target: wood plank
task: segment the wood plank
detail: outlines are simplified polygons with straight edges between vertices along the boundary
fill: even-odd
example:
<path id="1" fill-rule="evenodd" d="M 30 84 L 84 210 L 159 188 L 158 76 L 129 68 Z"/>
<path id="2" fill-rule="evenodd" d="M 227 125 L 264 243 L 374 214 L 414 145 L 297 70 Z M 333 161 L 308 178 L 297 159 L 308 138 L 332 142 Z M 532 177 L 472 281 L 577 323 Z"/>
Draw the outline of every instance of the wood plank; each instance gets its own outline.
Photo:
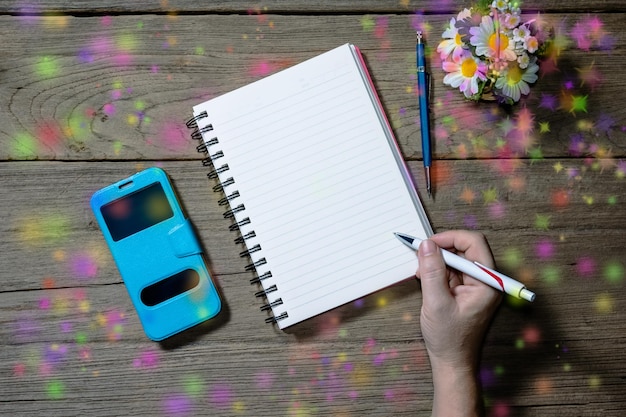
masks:
<path id="1" fill-rule="evenodd" d="M 356 14 L 377 13 L 456 13 L 464 7 L 470 7 L 473 2 L 461 1 L 448 1 L 434 2 L 423 0 L 373 0 L 320 2 L 268 0 L 256 4 L 239 0 L 214 0 L 210 2 L 190 2 L 182 0 L 166 0 L 158 2 L 144 0 L 132 2 L 124 2 L 119 0 L 109 1 L 105 4 L 90 0 L 66 2 L 55 0 L 39 0 L 35 2 L 24 3 L 16 2 L 0 2 L 0 13 L 7 13 L 23 15 L 78 14 L 89 14 L 102 13 L 109 14 L 132 13 L 175 13 L 179 14 L 196 13 L 287 14 L 321 14 L 344 13 Z M 619 0 L 608 0 L 601 3 L 576 0 L 565 2 L 554 0 L 526 0 L 523 4 L 523 10 L 539 10 L 545 13 L 554 11 L 582 13 L 610 11 L 615 12 L 626 11 L 624 3 Z"/>
<path id="2" fill-rule="evenodd" d="M 515 266 L 511 273 L 525 261 L 533 264 L 540 258 L 536 252 L 543 244 L 548 252 L 544 266 L 562 265 L 563 276 L 572 274 L 583 257 L 592 257 L 597 267 L 623 258 L 623 240 L 626 216 L 622 201 L 626 186 L 618 168 L 608 161 L 605 171 L 593 171 L 587 161 L 563 159 L 529 162 L 513 161 L 435 161 L 439 173 L 435 180 L 436 200 L 422 199 L 435 230 L 466 228 L 483 231 L 492 243 L 497 259 Z M 227 230 L 230 222 L 223 218 L 224 207 L 217 204 L 221 195 L 211 191 L 213 184 L 204 175 L 208 170 L 197 161 L 165 162 L 103 162 L 96 164 L 84 162 L 9 162 L 0 164 L 2 213 L 0 250 L 5 256 L 4 273 L 17 278 L 4 283 L 3 290 L 24 290 L 40 288 L 50 279 L 56 288 L 121 282 L 88 205 L 91 194 L 100 188 L 149 166 L 160 165 L 170 174 L 188 214 L 196 226 L 213 272 L 219 277 L 243 272 L 248 261 L 238 255 L 244 248 L 233 243 L 237 235 Z M 408 167 L 414 174 L 418 190 L 423 193 L 423 171 L 419 162 L 411 162 Z M 564 166 L 558 173 L 554 167 Z"/>
<path id="3" fill-rule="evenodd" d="M 229 407 L 245 407 L 246 413 L 259 414 L 268 400 L 281 398 L 276 408 L 287 411 L 301 403 L 322 415 L 348 410 L 384 415 L 393 410 L 403 415 L 428 410 L 431 393 L 430 377 L 418 326 L 420 294 L 416 281 L 408 281 L 366 298 L 363 303 L 350 304 L 283 332 L 264 325 L 245 273 L 217 276 L 227 308 L 217 319 L 163 344 L 154 344 L 144 337 L 122 283 L 101 281 L 99 274 L 92 282 L 76 276 L 74 284 L 56 285 L 55 277 L 40 289 L 26 289 L 22 276 L 3 270 L 3 282 L 0 298 L 0 379 L 4 394 L 13 401 L 0 403 L 3 412 L 78 414 L 87 407 L 97 415 L 109 415 L 130 406 L 147 415 L 166 406 L 160 399 L 177 399 L 192 410 L 215 407 L 215 394 L 226 389 Z M 623 229 L 614 237 L 599 229 L 594 237 L 582 236 L 579 248 L 563 248 L 555 236 L 515 237 L 514 246 L 506 246 L 514 230 L 507 230 L 505 237 L 488 231 L 495 253 L 512 249 L 520 252 L 519 258 L 495 255 L 507 269 L 524 278 L 539 295 L 537 303 L 524 307 L 509 300 L 499 311 L 485 345 L 483 372 L 487 380 L 485 396 L 490 400 L 513 408 L 524 407 L 524 415 L 537 415 L 576 408 L 579 415 L 595 415 L 598 409 L 617 417 L 623 404 L 623 370 L 616 358 L 626 345 L 626 335 L 622 330 L 626 312 L 622 278 L 615 281 L 606 275 L 607 262 L 620 261 L 622 250 L 602 247 L 602 235 L 609 244 L 623 236 Z M 555 256 L 538 256 L 531 248 L 544 240 L 556 242 Z M 565 253 L 592 259 L 591 272 L 577 264 L 568 266 Z M 27 252 L 10 254 L 22 257 L 22 264 L 36 260 Z M 47 250 L 40 250 L 38 256 L 50 263 Z M 217 406 L 217 416 L 232 413 Z M 252 390 L 259 401 L 246 401 Z M 9 289 L 17 281 L 21 288 Z M 29 265 L 28 274 L 38 270 Z"/>
<path id="4" fill-rule="evenodd" d="M 349 41 L 361 46 L 405 156 L 410 159 L 421 158 L 418 110 L 415 98 L 414 23 L 422 17 L 389 15 L 366 18 L 359 16 L 245 16 L 221 15 L 176 17 L 145 15 L 111 17 L 64 17 L 57 21 L 26 22 L 18 17 L 0 15 L 0 36 L 8 41 L 0 45 L 0 52 L 5 58 L 1 64 L 0 95 L 8 98 L 0 103 L 0 160 L 118 160 L 195 158 L 194 146 L 187 140 L 189 133 L 184 126 L 193 105 Z M 619 12 L 600 16 L 609 47 L 593 41 L 591 50 L 582 49 L 567 36 L 574 25 L 590 20 L 588 15 L 556 14 L 545 17 L 562 26 L 570 45 L 559 57 L 558 70 L 537 81 L 527 102 L 517 106 L 511 114 L 492 104 L 475 105 L 464 100 L 462 95 L 442 84 L 443 70 L 433 70 L 433 124 L 435 157 L 439 159 L 556 157 L 569 155 L 619 159 L 626 155 L 626 110 L 619 100 L 626 83 L 621 75 L 626 40 L 620 29 L 625 16 Z M 437 39 L 449 16 L 433 15 L 427 18 L 429 39 Z M 571 94 L 587 102 L 582 110 L 573 110 L 561 99 Z M 521 116 L 529 130 L 514 130 Z M 592 77 L 582 81 L 581 72 Z M 437 67 L 435 56 L 430 65 Z"/>
<path id="5" fill-rule="evenodd" d="M 501 178 L 493 179 L 501 161 L 448 161 L 450 180 L 439 184 L 436 201 L 424 201 L 437 229 L 458 228 L 467 220 L 488 235 L 500 269 L 526 282 L 539 296 L 537 302 L 527 309 L 509 300 L 499 312 L 486 345 L 484 372 L 489 375 L 505 371 L 487 391 L 487 397 L 539 410 L 551 410 L 554 404 L 595 406 L 609 411 L 620 401 L 623 379 L 612 354 L 626 343 L 621 327 L 624 321 L 623 260 L 624 210 L 609 200 L 623 198 L 623 181 L 608 172 L 588 172 L 573 180 L 553 174 L 553 160 L 528 163 Z M 163 395 L 164 386 L 144 387 L 141 374 L 134 378 L 127 376 L 136 360 L 156 346 L 144 338 L 139 323 L 87 207 L 86 198 L 95 189 L 149 163 L 147 163 L 84 163 L 16 162 L 0 164 L 7 191 L 0 199 L 6 205 L 1 252 L 5 255 L 0 306 L 0 338 L 6 345 L 3 375 L 12 375 L 12 368 L 29 368 L 29 378 L 17 380 L 10 392 L 12 398 L 23 398 L 8 406 L 28 405 L 27 410 L 56 409 L 59 403 L 49 402 L 46 382 L 63 381 L 67 400 L 97 404 L 105 415 L 111 407 L 123 407 L 129 399 L 114 389 L 121 386 L 125 392 L 146 390 L 146 398 Z M 326 385 L 307 386 L 322 362 L 344 357 L 364 372 L 365 388 L 351 379 L 345 389 L 358 394 L 368 408 L 382 394 L 373 387 L 385 385 L 388 393 L 400 388 L 407 413 L 428 409 L 429 377 L 422 346 L 415 344 L 420 293 L 415 281 L 408 281 L 282 332 L 263 324 L 263 315 L 243 267 L 246 262 L 238 257 L 239 249 L 229 243 L 232 237 L 196 161 L 163 163 L 172 177 L 210 255 L 213 270 L 225 303 L 225 311 L 216 319 L 160 346 L 158 373 L 164 380 L 172 380 L 171 370 L 182 358 L 169 352 L 214 356 L 223 350 L 236 359 L 219 359 L 216 365 L 197 368 L 205 388 L 225 380 L 238 398 L 260 362 L 242 352 L 263 352 L 264 363 L 278 363 L 276 373 L 287 381 L 279 385 L 288 391 L 307 388 L 301 396 L 284 396 L 320 407 L 319 414 L 351 406 L 351 398 L 325 404 Z M 56 365 L 53 376 L 42 379 L 36 368 L 48 350 L 66 346 L 76 358 L 84 342 L 90 350 L 80 378 L 94 378 L 97 389 L 79 390 L 75 364 L 66 358 Z M 33 195 L 41 195 L 48 184 L 61 184 L 66 177 L 73 180 L 39 202 L 33 224 L 44 226 L 60 212 L 69 219 L 38 234 L 20 219 L 36 212 L 25 209 Z M 459 198 L 471 184 L 483 184 L 497 191 L 485 201 L 480 186 L 473 189 L 478 198 L 470 203 Z M 401 364 L 367 371 L 377 358 L 398 355 Z M 399 405 L 392 401 L 373 410 L 382 414 Z M 292 359 L 293 349 L 314 355 L 303 359 Z M 405 389 L 411 378 L 417 380 L 416 394 Z M 566 191 L 565 202 L 551 197 L 554 191 Z M 536 226 L 537 214 L 548 216 L 548 224 Z M 525 187 L 510 190 L 513 180 L 525 181 Z M 375 340 L 375 353 L 362 353 Z M 410 163 L 412 171 L 421 173 L 420 163 Z M 591 204 L 583 198 L 589 191 L 595 201 Z M 579 393 L 580 386 L 593 385 L 590 391 Z M 35 380 L 37 389 L 23 389 Z M 236 363 L 247 371 L 235 372 Z M 416 369 L 413 360 L 423 361 Z"/>
<path id="6" fill-rule="evenodd" d="M 304 323 L 284 333 L 264 324 L 246 274 L 242 274 L 238 250 L 228 243 L 228 232 L 198 161 L 163 163 L 175 182 L 191 217 L 212 220 L 199 223 L 201 238 L 212 258 L 218 252 L 213 264 L 227 308 L 218 318 L 160 346 L 146 340 L 110 259 L 100 263 L 107 255 L 86 204 L 90 192 L 151 162 L 101 163 L 8 162 L 1 164 L 4 241 L 0 250 L 4 255 L 0 309 L 0 383 L 9 402 L 0 403 L 2 414 L 83 414 L 88 408 L 93 415 L 170 413 L 173 406 L 192 413 L 210 409 L 214 415 L 261 414 L 270 402 L 279 413 L 410 415 L 427 413 L 432 392 L 429 371 L 419 333 L 420 287 L 411 280 Z M 488 380 L 484 396 L 499 409 L 524 410 L 522 415 L 596 415 L 619 416 L 623 407 L 623 370 L 616 359 L 625 346 L 623 274 L 614 276 L 606 269 L 623 267 L 624 210 L 610 199 L 623 197 L 623 182 L 611 168 L 593 170 L 585 160 L 565 159 L 507 164 L 511 160 L 437 162 L 447 175 L 439 177 L 436 201 L 424 200 L 436 228 L 457 227 L 468 219 L 488 234 L 501 269 L 527 282 L 539 295 L 537 302 L 527 309 L 507 301 L 498 313 L 485 346 L 483 373 Z M 410 163 L 419 187 L 422 179 L 420 162 Z M 549 221 L 535 226 L 537 214 L 549 216 Z M 86 254 L 72 270 L 72 257 Z M 98 269 L 95 276 L 89 275 L 94 258 Z M 565 192 L 566 197 L 553 198 L 553 192 Z M 466 187 L 477 195 L 469 201 Z M 559 172 L 553 168 L 559 162 L 565 167 Z M 566 174 L 568 170 L 579 170 L 575 176 Z"/>
<path id="7" fill-rule="evenodd" d="M 0 402 L 2 414 L 36 415 L 43 412 L 49 415 L 79 415 L 88 410 L 93 415 L 174 413 L 203 413 L 210 409 L 212 415 L 260 415 L 271 404 L 275 413 L 285 415 L 295 411 L 321 415 L 352 415 L 427 414 L 432 393 L 429 367 L 419 331 L 420 292 L 413 280 L 368 297 L 362 305 L 350 305 L 308 321 L 285 333 L 263 324 L 257 309 L 248 306 L 238 284 L 228 284 L 223 291 L 229 306 L 228 315 L 164 344 L 155 344 L 144 338 L 122 284 L 74 288 L 0 293 L 0 381 L 6 401 Z M 624 291 L 614 293 L 615 310 L 609 313 L 593 307 L 594 290 L 605 292 L 603 288 L 578 290 L 570 284 L 542 292 L 538 302 L 526 310 L 506 304 L 499 311 L 486 342 L 482 366 L 487 400 L 501 409 L 519 410 L 524 416 L 565 415 L 576 409 L 575 415 L 592 416 L 602 409 L 607 416 L 617 416 L 626 404 L 623 394 L 623 368 L 614 360 L 626 345 L 626 335 L 620 331 L 624 318 Z M 594 278 L 592 286 L 606 286 Z"/>

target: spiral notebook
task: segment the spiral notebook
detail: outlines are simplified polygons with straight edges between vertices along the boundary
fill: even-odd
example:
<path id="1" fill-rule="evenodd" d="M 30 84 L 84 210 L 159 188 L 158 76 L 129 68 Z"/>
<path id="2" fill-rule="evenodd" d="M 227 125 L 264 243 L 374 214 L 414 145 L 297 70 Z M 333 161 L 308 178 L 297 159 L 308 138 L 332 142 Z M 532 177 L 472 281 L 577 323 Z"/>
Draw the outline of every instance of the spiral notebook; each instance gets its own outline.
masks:
<path id="1" fill-rule="evenodd" d="M 416 255 L 396 239 L 394 232 L 399 231 L 426 238 L 432 231 L 358 48 L 349 43 L 196 106 L 188 126 L 193 129 L 192 137 L 201 141 L 198 150 L 207 154 L 204 164 L 212 167 L 207 175 L 220 181 L 215 189 L 224 194 L 220 203 L 229 207 L 224 217 L 232 219 L 231 229 L 240 231 L 236 241 L 247 248 L 240 254 L 251 259 L 248 269 L 257 272 L 251 282 L 260 286 L 256 296 L 263 298 L 261 309 L 267 312 L 266 323 L 276 323 L 282 329 L 414 276 L 417 266 Z"/>

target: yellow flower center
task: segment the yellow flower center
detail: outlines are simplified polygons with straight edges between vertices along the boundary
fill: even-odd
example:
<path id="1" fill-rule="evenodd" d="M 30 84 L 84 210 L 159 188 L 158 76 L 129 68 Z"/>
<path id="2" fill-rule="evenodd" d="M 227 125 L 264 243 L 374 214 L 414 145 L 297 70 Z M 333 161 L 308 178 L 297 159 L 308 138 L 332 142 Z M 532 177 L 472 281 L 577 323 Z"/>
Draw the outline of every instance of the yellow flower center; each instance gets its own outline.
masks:
<path id="1" fill-rule="evenodd" d="M 457 46 L 461 46 L 463 42 L 462 43 L 461 35 L 457 33 L 455 37 L 455 43 Z"/>
<path id="2" fill-rule="evenodd" d="M 507 80 L 509 85 L 514 85 L 518 84 L 520 80 L 521 80 L 523 75 L 523 71 L 519 68 L 520 67 L 516 65 L 514 66 L 509 68 L 507 75 Z"/>
<path id="3" fill-rule="evenodd" d="M 505 34 L 501 33 L 499 35 L 500 43 L 500 47 L 499 52 L 501 52 L 508 48 L 509 43 L 509 39 L 508 38 Z M 497 35 L 498 34 L 494 33 L 490 36 L 489 41 L 489 45 L 491 49 L 498 52 L 496 44 L 497 40 Z"/>
<path id="4" fill-rule="evenodd" d="M 469 78 L 473 77 L 477 69 L 477 65 L 473 58 L 467 58 L 462 62 L 461 67 L 461 72 L 464 77 Z"/>

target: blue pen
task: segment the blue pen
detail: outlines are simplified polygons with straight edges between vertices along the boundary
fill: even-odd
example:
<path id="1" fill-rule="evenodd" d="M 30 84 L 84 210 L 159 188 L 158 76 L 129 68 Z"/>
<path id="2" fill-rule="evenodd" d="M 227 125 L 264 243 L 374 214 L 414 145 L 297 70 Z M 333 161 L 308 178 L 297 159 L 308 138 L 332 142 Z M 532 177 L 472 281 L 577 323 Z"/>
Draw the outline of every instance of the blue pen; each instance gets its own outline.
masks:
<path id="1" fill-rule="evenodd" d="M 430 197 L 432 192 L 430 171 L 431 163 L 430 132 L 429 123 L 428 100 L 428 90 L 427 75 L 425 65 L 425 48 L 422 39 L 422 33 L 417 31 L 416 53 L 417 61 L 417 75 L 418 97 L 420 116 L 422 147 L 423 163 L 424 163 L 427 191 Z"/>

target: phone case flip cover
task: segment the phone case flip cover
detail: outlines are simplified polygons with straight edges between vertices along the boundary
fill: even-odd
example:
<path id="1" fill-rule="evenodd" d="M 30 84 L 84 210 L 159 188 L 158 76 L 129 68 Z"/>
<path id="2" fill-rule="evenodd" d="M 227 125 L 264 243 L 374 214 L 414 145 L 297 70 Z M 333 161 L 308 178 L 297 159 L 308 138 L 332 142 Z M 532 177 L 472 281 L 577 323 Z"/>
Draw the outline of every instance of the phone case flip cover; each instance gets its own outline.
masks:
<path id="1" fill-rule="evenodd" d="M 92 209 L 122 277 L 145 332 L 150 339 L 157 341 L 164 339 L 215 316 L 221 310 L 221 302 L 204 261 L 202 251 L 190 221 L 185 217 L 164 171 L 158 168 L 150 168 L 102 189 L 95 193 L 91 200 Z M 112 233 L 103 212 L 103 207 L 144 190 L 160 182 L 172 212 L 171 216 L 121 238 Z M 128 209 L 131 204 L 122 204 L 121 209 Z"/>

